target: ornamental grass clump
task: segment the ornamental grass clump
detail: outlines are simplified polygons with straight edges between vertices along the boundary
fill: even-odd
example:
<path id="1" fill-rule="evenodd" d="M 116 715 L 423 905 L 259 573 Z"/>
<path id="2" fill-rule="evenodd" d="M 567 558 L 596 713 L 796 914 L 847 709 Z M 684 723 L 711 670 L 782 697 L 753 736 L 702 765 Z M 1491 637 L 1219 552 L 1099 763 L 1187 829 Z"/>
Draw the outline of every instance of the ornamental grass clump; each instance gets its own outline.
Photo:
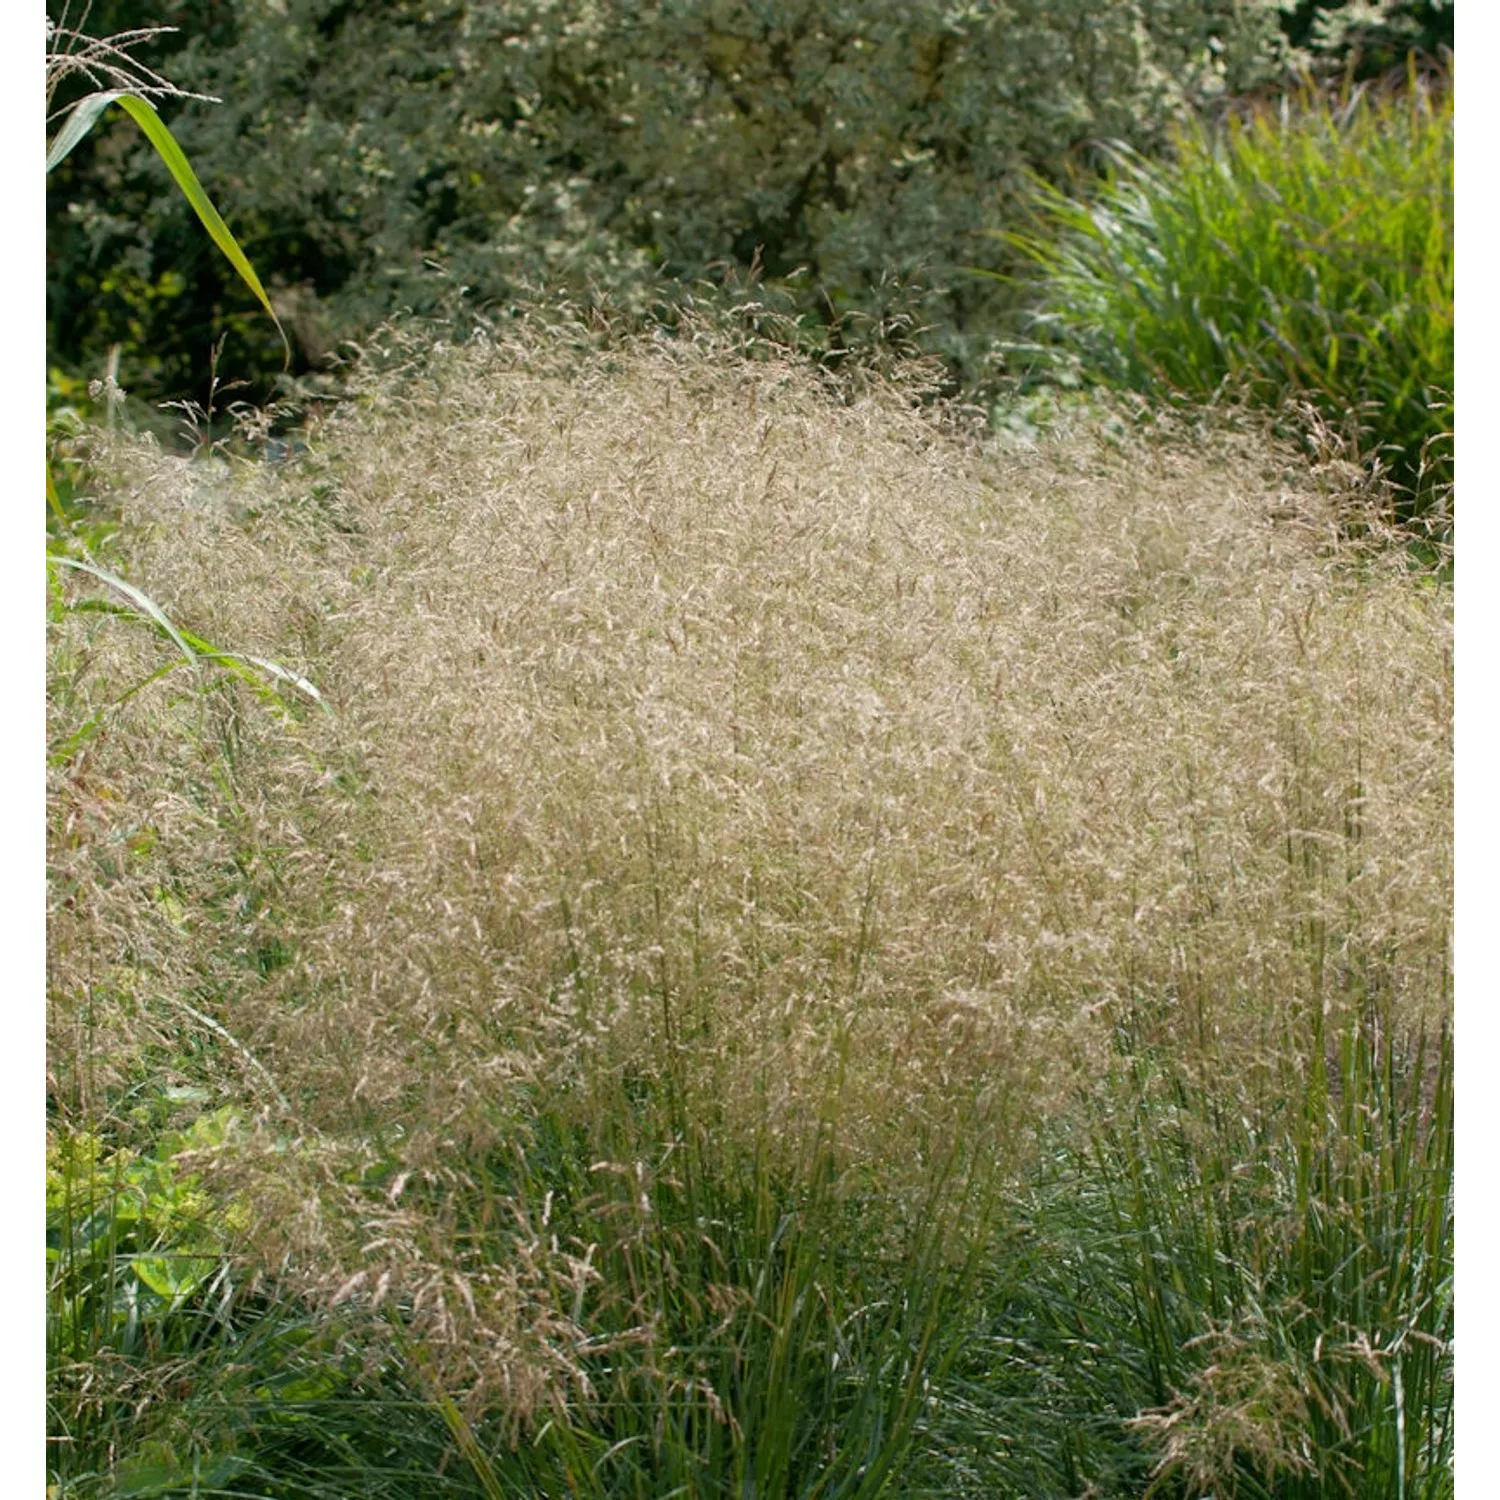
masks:
<path id="1" fill-rule="evenodd" d="M 1316 1014 L 1336 1039 L 1378 988 L 1392 1035 L 1438 1030 L 1447 1011 L 1451 844 L 1450 594 L 1337 522 L 1342 494 L 1263 434 L 1165 424 L 1057 439 L 1020 458 L 991 451 L 964 417 L 881 375 L 830 380 L 755 340 L 685 324 L 680 337 L 593 349 L 571 330 L 523 325 L 461 349 L 402 350 L 286 465 L 190 462 L 116 435 L 95 451 L 118 562 L 174 619 L 315 679 L 329 712 L 295 700 L 274 720 L 235 677 L 198 692 L 171 673 L 122 698 L 171 648 L 103 613 L 59 609 L 50 624 L 50 1069 L 56 1129 L 150 1135 L 154 1120 L 233 1102 L 248 1125 L 234 1193 L 249 1226 L 237 1244 L 294 1328 L 320 1308 L 344 1365 L 327 1398 L 288 1395 L 299 1480 L 258 1478 L 273 1493 L 319 1494 L 308 1469 L 375 1454 L 344 1493 L 427 1494 L 388 1451 L 385 1409 L 461 1493 L 864 1495 L 900 1485 L 975 1318 L 1021 1177 L 1130 1040 L 1206 1091 L 1224 1077 L 1266 1083 Z M 291 1442 L 262 1380 L 251 1409 L 194 1407 L 194 1450 L 272 1471 Z M 185 1421 L 165 1389 L 109 1451 L 137 1448 Z"/>
<path id="2" fill-rule="evenodd" d="M 1039 331 L 1046 345 L 1070 350 L 1094 378 L 1156 394 L 1179 393 L 1202 400 L 1234 386 L 1269 402 L 1308 401 L 1336 428 L 1349 428 L 1407 494 L 1399 510 L 1407 517 L 1442 508 L 1451 494 L 1453 401 L 1453 126 L 1451 80 L 1413 75 L 1401 91 L 1362 88 L 1337 97 L 1309 88 L 1297 97 L 1180 131 L 1173 160 L 1155 162 L 1118 148 L 1100 191 L 1079 199 L 1041 184 L 1035 198 L 1039 232 L 1007 237 L 1027 251 L 1040 271 Z"/>

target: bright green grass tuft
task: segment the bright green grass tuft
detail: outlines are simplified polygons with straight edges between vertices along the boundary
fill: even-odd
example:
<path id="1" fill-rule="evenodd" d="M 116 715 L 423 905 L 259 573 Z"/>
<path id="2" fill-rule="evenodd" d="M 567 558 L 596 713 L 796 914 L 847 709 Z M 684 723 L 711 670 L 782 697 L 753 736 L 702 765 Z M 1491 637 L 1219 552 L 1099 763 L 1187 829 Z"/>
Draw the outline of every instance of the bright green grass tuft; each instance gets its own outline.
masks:
<path id="1" fill-rule="evenodd" d="M 1156 164 L 1119 149 L 1102 192 L 1085 202 L 1045 185 L 1038 187 L 1039 235 L 1011 237 L 1043 271 L 1040 327 L 1049 342 L 1072 351 L 1092 378 L 1148 392 L 1210 397 L 1228 383 L 1266 400 L 1308 403 L 1336 429 L 1355 419 L 1365 451 L 1375 450 L 1395 481 L 1412 493 L 1402 507 L 1407 516 L 1431 510 L 1452 478 L 1453 352 L 1453 143 L 1451 90 L 1413 80 L 1400 95 L 1359 92 L 1339 100 L 1308 91 L 1294 108 L 1230 118 L 1221 130 L 1196 125 L 1178 136 L 1176 162 Z"/>

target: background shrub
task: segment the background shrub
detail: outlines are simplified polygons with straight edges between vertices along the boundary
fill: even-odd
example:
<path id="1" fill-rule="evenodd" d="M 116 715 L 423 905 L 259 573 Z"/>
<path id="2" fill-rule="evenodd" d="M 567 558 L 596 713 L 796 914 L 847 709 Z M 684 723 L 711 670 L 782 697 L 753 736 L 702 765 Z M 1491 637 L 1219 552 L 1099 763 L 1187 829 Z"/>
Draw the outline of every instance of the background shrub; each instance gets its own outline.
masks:
<path id="1" fill-rule="evenodd" d="M 1003 252 L 982 233 L 1012 212 L 1028 170 L 1058 174 L 1071 154 L 1102 137 L 1154 149 L 1190 105 L 1273 82 L 1289 60 L 1277 0 L 1026 0 L 959 5 L 947 0 L 640 0 L 578 7 L 547 0 L 285 0 L 222 0 L 210 8 L 168 5 L 149 16 L 185 27 L 173 77 L 226 102 L 183 109 L 170 122 L 277 298 L 307 365 L 396 309 L 449 307 L 460 286 L 466 306 L 505 305 L 543 283 L 638 314 L 671 297 L 677 284 L 755 264 L 806 318 L 809 341 L 836 356 L 841 345 L 916 322 L 958 375 L 979 376 L 1005 291 L 960 269 Z M 280 368 L 280 352 L 195 235 L 154 164 L 125 137 L 105 134 L 54 182 L 49 278 L 51 344 L 94 375 L 115 343 L 124 344 L 121 384 L 143 395 L 201 395 L 205 352 L 220 329 L 229 332 L 225 369 L 267 378 Z M 95 26 L 139 24 L 145 11 L 121 4 L 94 13 Z"/>
<path id="2" fill-rule="evenodd" d="M 1414 50 L 1432 57 L 1454 48 L 1454 0 L 1291 0 L 1282 21 L 1284 33 L 1294 45 L 1305 48 L 1331 73 L 1361 79 L 1373 78 L 1404 66 L 1408 53 Z"/>

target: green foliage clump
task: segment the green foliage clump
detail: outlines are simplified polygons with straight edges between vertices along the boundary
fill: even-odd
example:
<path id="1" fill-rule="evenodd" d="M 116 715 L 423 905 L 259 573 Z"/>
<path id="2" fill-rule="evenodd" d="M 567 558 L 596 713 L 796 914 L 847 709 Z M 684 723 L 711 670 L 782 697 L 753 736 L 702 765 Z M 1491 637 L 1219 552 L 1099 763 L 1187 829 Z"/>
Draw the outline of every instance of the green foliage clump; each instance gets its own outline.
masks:
<path id="1" fill-rule="evenodd" d="M 227 1278 L 224 1254 L 233 1211 L 212 1205 L 197 1174 L 174 1165 L 177 1154 L 220 1145 L 231 1122 L 222 1115 L 202 1117 L 187 1133 L 162 1136 L 153 1155 L 108 1150 L 97 1137 L 86 1134 L 61 1138 L 49 1147 L 47 1169 L 49 1296 L 49 1339 L 54 1357 L 78 1359 L 107 1346 L 128 1357 L 148 1350 L 159 1355 L 187 1336 L 187 1304 Z"/>
<path id="2" fill-rule="evenodd" d="M 114 1145 L 97 1133 L 59 1131 L 47 1155 L 48 1496 L 76 1500 L 104 1496 L 274 1495 L 322 1500 L 339 1495 L 475 1495 L 475 1488 L 443 1483 L 442 1458 L 449 1441 L 438 1414 L 351 1351 L 346 1328 L 283 1289 L 259 1287 L 241 1252 L 256 1214 L 249 1201 L 212 1183 L 202 1164 L 222 1159 L 245 1134 L 231 1108 L 205 1113 L 186 1129 L 156 1129 L 146 1150 Z"/>
<path id="3" fill-rule="evenodd" d="M 1221 129 L 1195 126 L 1179 134 L 1175 161 L 1155 164 L 1122 149 L 1101 192 L 1079 199 L 1041 184 L 1036 197 L 1043 233 L 1014 238 L 1041 268 L 1039 331 L 1078 358 L 1089 376 L 1151 392 L 1211 397 L 1229 382 L 1272 400 L 1307 400 L 1337 429 L 1352 414 L 1397 480 L 1417 493 L 1410 508 L 1423 509 L 1452 477 L 1454 295 L 1452 98 L 1449 88 L 1413 80 L 1403 94 L 1356 93 L 1338 100 L 1310 92 L 1294 107 L 1229 117 Z"/>
<path id="4" fill-rule="evenodd" d="M 144 1392 L 224 1332 L 238 1290 L 228 1249 L 245 1226 L 243 1211 L 206 1190 L 201 1174 L 178 1158 L 222 1146 L 234 1123 L 227 1110 L 204 1116 L 186 1132 L 164 1132 L 148 1153 L 112 1148 L 93 1132 L 62 1133 L 49 1143 L 46 1177 L 48 1398 L 52 1478 L 84 1470 L 136 1418 Z"/>

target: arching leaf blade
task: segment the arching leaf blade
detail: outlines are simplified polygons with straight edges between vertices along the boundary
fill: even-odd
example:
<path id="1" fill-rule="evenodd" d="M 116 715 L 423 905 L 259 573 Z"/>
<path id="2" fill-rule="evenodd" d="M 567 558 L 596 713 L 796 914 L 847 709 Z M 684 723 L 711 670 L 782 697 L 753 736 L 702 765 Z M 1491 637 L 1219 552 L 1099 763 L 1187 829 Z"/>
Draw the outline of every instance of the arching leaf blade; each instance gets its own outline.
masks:
<path id="1" fill-rule="evenodd" d="M 48 563 L 78 570 L 93 577 L 124 596 L 171 641 L 189 663 L 196 661 L 198 654 L 188 643 L 184 636 L 155 602 L 141 590 L 115 574 L 91 562 L 56 553 L 48 552 Z"/>
<path id="2" fill-rule="evenodd" d="M 151 104 L 137 94 L 119 94 L 115 101 L 135 120 L 155 148 L 179 187 L 212 238 L 272 319 L 289 355 L 290 348 L 280 322 L 254 269 L 206 193 L 182 150 Z"/>
<path id="3" fill-rule="evenodd" d="M 45 173 L 50 174 L 71 152 L 93 127 L 104 108 L 121 97 L 121 91 L 104 91 L 88 95 L 76 105 L 48 148 Z"/>

